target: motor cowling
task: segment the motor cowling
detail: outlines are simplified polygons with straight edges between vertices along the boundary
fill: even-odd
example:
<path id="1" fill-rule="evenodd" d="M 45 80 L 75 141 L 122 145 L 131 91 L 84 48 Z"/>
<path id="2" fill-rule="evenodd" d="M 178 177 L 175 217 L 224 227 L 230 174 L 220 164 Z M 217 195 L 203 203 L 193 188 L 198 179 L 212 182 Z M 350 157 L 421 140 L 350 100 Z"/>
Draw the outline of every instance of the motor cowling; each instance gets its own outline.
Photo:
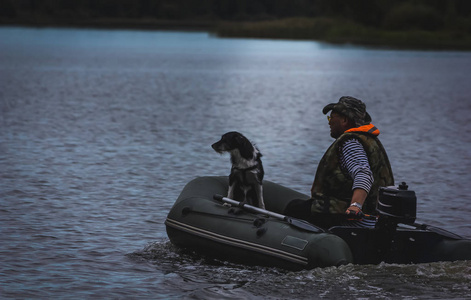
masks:
<path id="1" fill-rule="evenodd" d="M 395 221 L 395 223 L 414 224 L 416 217 L 417 199 L 414 191 L 410 190 L 405 182 L 403 182 L 398 186 L 380 187 L 378 197 L 377 208 L 380 218 L 384 216 Z"/>

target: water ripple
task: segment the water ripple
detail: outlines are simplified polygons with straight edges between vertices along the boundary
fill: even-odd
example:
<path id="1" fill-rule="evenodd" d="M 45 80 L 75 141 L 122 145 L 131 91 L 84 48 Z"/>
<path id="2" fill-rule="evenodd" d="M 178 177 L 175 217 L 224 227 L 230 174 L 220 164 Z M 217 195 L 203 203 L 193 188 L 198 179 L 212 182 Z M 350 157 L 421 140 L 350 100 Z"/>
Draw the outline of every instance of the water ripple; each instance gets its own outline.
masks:
<path id="1" fill-rule="evenodd" d="M 0 273 L 2 296 L 10 298 L 229 298 L 300 299 L 309 294 L 313 298 L 423 298 L 470 297 L 470 266 L 468 262 L 415 265 L 346 266 L 289 273 L 283 270 L 238 265 L 202 257 L 176 249 L 168 241 L 163 221 L 184 185 L 198 175 L 228 175 L 230 167 L 229 157 L 217 155 L 210 147 L 223 133 L 233 130 L 241 131 L 259 146 L 262 154 L 267 179 L 308 194 L 319 159 L 332 141 L 322 107 L 344 95 L 352 95 L 364 99 L 375 124 L 382 132 L 380 137 L 388 152 L 397 181 L 407 181 L 418 197 L 418 220 L 470 237 L 471 151 L 469 85 L 470 53 L 464 52 L 388 51 L 346 47 L 321 47 L 317 42 L 263 41 L 252 39 L 218 39 L 203 33 L 156 32 L 59 29 L 49 28 L 41 29 L 0 27 L 0 80 L 1 84 L 0 107 L 0 230 L 2 235 Z"/>

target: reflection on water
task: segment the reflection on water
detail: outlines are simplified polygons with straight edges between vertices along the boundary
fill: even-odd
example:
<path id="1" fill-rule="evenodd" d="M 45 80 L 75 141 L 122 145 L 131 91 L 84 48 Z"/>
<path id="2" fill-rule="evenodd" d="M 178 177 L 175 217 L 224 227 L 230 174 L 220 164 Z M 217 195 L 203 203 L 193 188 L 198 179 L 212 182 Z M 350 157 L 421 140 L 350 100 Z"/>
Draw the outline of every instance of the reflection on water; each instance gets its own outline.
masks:
<path id="1" fill-rule="evenodd" d="M 0 281 L 7 297 L 62 297 L 66 296 L 136 297 L 253 298 L 258 297 L 301 298 L 307 294 L 327 298 L 377 296 L 383 298 L 432 296 L 438 298 L 448 297 L 450 293 L 463 298 L 470 297 L 471 267 L 468 262 L 413 265 L 348 266 L 291 273 L 276 269 L 240 266 L 183 253 L 169 244 L 163 221 L 185 183 L 199 175 L 222 175 L 230 173 L 229 157 L 216 155 L 210 147 L 224 132 L 237 129 L 257 144 L 264 156 L 265 178 L 308 194 L 318 161 L 332 141 L 322 107 L 344 95 L 352 95 L 364 99 L 389 155 L 397 182 L 405 181 L 418 193 L 418 220 L 471 237 L 469 176 L 471 147 L 468 71 L 471 67 L 471 53 L 465 52 L 394 51 L 331 46 L 314 42 L 243 39 L 217 39 L 204 33 L 12 28 L 0 28 L 0 187 L 2 235 L 7 242 L 1 245 Z"/>

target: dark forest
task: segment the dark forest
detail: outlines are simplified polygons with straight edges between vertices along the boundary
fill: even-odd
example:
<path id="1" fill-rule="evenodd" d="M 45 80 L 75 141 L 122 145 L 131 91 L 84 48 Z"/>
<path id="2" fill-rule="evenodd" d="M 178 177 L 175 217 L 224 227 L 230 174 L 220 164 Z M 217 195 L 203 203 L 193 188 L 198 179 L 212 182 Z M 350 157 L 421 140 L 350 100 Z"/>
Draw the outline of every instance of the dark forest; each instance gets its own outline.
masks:
<path id="1" fill-rule="evenodd" d="M 222 36 L 241 36 L 267 38 L 316 39 L 342 43 L 346 42 L 364 44 L 389 44 L 394 46 L 468 49 L 471 48 L 471 0 L 358 0 L 354 1 L 340 0 L 154 0 L 0 0 L 0 24 L 7 25 L 51 26 L 72 26 L 162 29 L 172 28 L 203 29 Z"/>

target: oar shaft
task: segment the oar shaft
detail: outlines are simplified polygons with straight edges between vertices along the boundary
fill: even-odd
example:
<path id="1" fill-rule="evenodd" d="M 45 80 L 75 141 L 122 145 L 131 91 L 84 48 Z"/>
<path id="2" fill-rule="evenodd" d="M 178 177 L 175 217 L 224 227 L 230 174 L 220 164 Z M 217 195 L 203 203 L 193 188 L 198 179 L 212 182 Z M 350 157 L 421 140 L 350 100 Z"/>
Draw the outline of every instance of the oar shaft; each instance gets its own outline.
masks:
<path id="1" fill-rule="evenodd" d="M 246 204 L 242 204 L 242 203 L 226 197 L 223 197 L 219 195 L 218 195 L 214 197 L 216 198 L 215 199 L 231 204 L 236 206 L 240 206 L 244 208 L 253 212 L 264 214 L 281 220 L 286 220 L 286 216 L 273 212 L 269 211 L 256 207 Z"/>
<path id="2" fill-rule="evenodd" d="M 234 200 L 220 195 L 215 195 L 212 197 L 216 200 L 231 204 L 232 205 L 238 206 L 242 208 L 252 212 L 264 214 L 266 215 L 285 222 L 296 228 L 316 233 L 321 233 L 326 231 L 318 227 L 303 220 L 299 220 L 291 217 L 286 216 L 273 212 L 243 203 Z"/>

